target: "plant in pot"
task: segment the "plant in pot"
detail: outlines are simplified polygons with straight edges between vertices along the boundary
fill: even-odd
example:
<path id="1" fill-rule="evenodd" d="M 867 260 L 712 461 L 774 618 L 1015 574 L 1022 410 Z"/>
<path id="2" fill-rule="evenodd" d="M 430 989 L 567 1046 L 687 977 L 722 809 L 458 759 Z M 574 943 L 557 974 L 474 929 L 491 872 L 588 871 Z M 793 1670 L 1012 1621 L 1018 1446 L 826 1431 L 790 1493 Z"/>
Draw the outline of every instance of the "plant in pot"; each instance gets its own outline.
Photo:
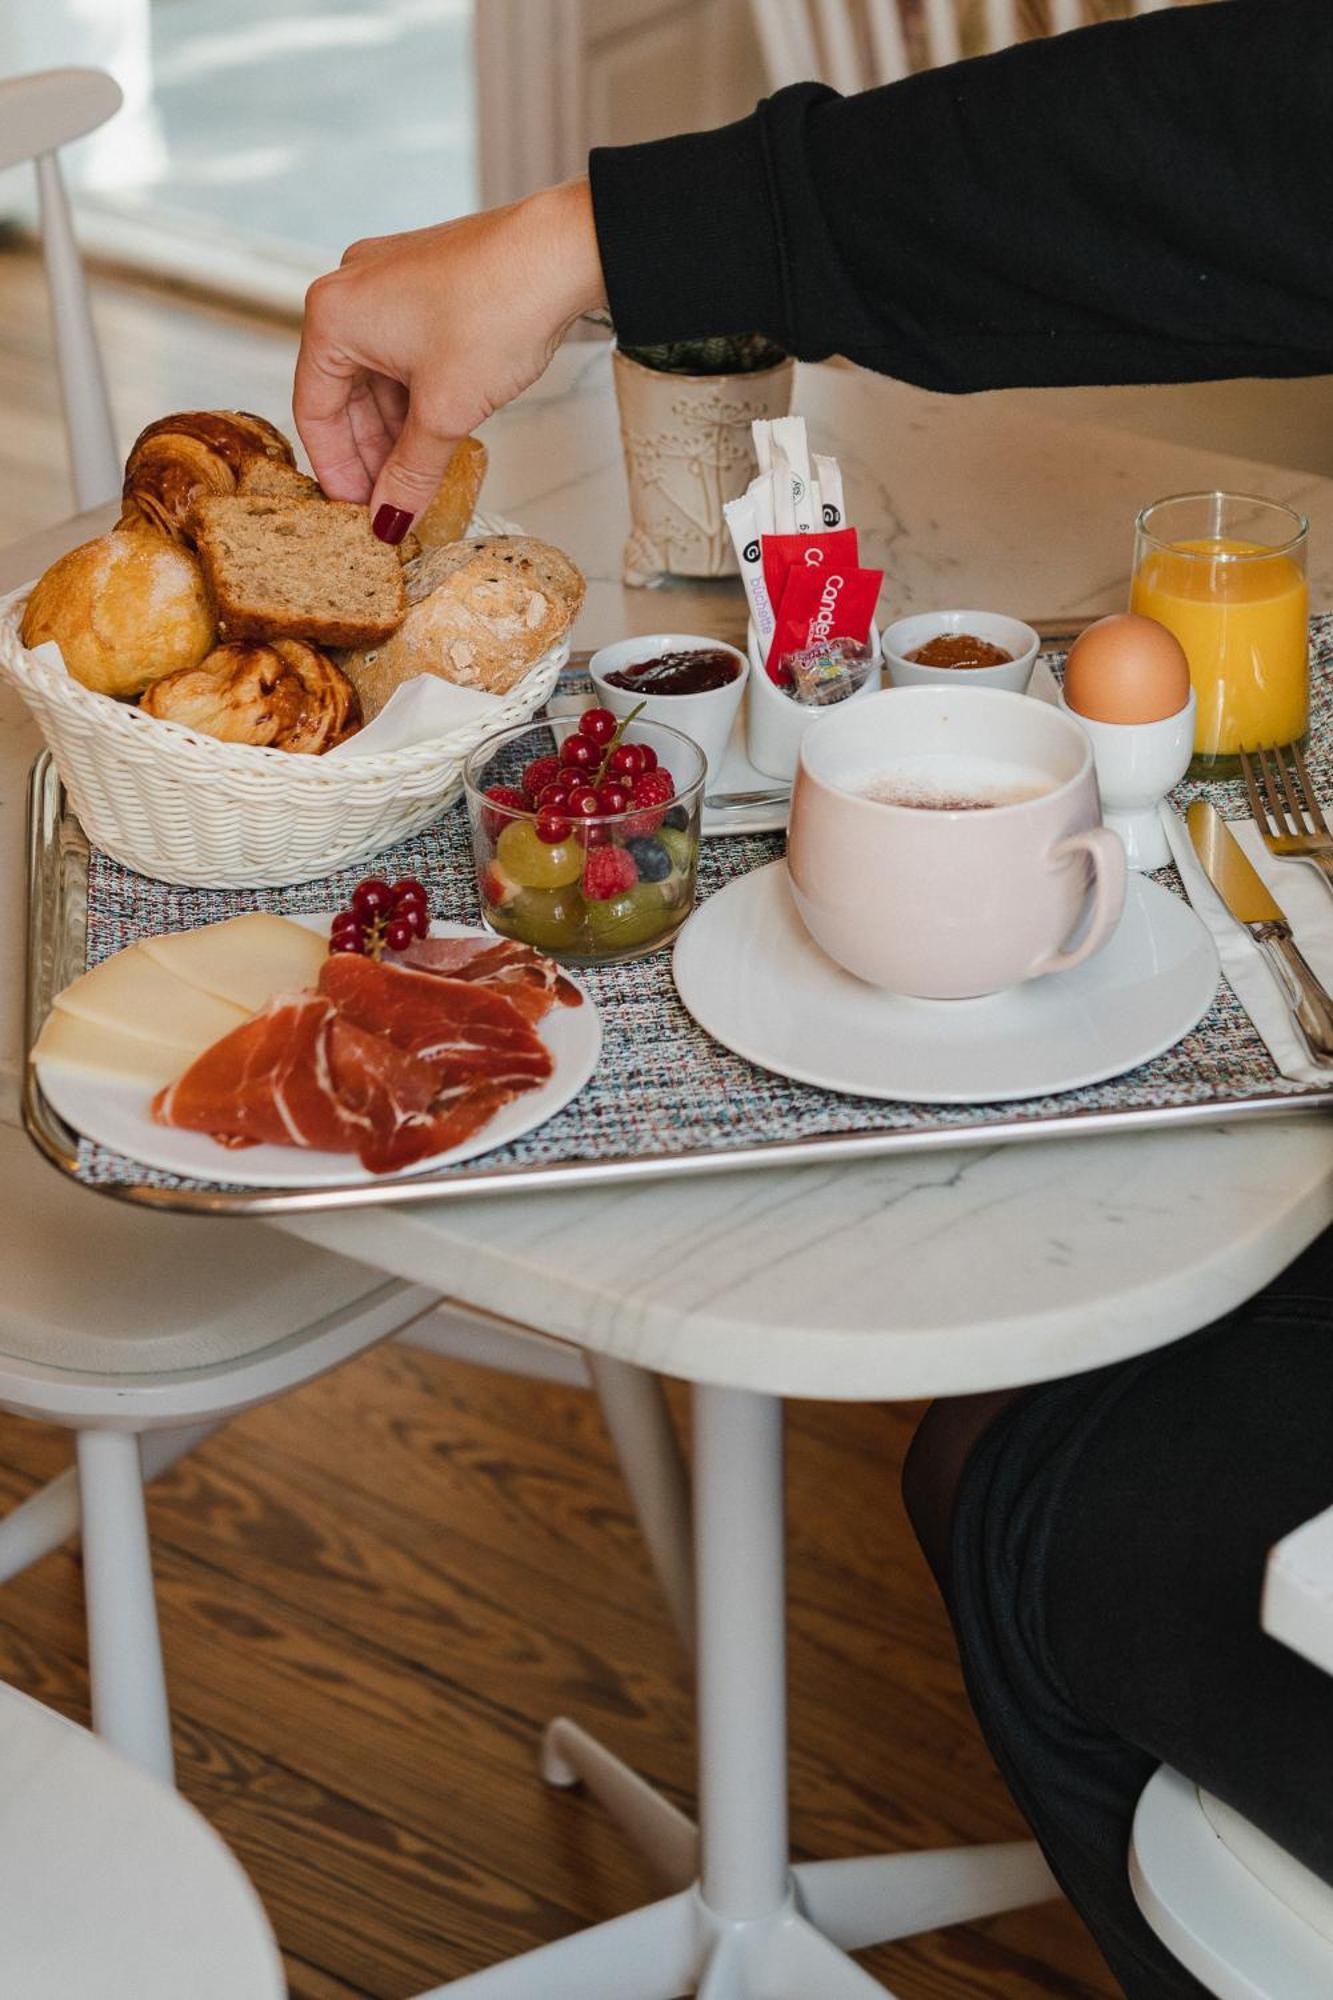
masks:
<path id="1" fill-rule="evenodd" d="M 724 503 L 742 493 L 757 469 L 750 428 L 755 419 L 782 416 L 790 409 L 794 362 L 765 335 L 716 336 L 647 347 L 615 347 L 613 365 L 628 480 L 631 531 L 625 547 L 624 575 L 627 585 L 653 585 L 668 575 L 704 577 L 736 574 L 735 555 L 722 513 Z"/>

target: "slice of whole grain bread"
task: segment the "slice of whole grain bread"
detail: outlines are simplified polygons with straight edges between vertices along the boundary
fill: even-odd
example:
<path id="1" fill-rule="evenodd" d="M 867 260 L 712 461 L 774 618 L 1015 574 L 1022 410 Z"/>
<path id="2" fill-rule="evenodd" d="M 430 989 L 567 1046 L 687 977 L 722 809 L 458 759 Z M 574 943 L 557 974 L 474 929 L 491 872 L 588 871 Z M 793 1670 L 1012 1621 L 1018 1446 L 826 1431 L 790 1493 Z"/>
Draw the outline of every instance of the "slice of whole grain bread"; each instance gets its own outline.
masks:
<path id="1" fill-rule="evenodd" d="M 367 508 L 349 503 L 240 494 L 201 498 L 190 520 L 222 639 L 301 637 L 323 647 L 372 644 L 394 632 L 407 609 L 403 578 L 396 551 L 372 535 Z"/>

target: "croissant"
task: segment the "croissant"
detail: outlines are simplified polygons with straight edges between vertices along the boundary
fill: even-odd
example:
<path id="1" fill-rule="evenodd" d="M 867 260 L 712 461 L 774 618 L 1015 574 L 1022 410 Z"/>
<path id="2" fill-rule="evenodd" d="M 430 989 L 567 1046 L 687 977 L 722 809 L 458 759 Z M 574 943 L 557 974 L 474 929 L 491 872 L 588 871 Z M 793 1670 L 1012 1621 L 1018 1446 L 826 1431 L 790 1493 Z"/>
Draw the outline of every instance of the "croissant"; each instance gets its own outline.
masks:
<path id="1" fill-rule="evenodd" d="M 359 729 L 362 717 L 356 691 L 347 677 L 321 650 L 300 640 L 280 638 L 270 642 L 233 642 L 216 647 L 197 667 L 174 672 L 154 683 L 145 693 L 139 705 L 147 713 L 219 739 L 306 754 L 321 754 Z"/>
<path id="2" fill-rule="evenodd" d="M 285 436 L 264 419 L 243 411 L 184 411 L 154 421 L 141 432 L 128 457 L 122 497 L 122 522 L 145 519 L 165 534 L 189 545 L 188 516 L 196 501 L 208 494 L 232 494 L 246 475 L 265 462 L 294 472 L 294 454 Z"/>

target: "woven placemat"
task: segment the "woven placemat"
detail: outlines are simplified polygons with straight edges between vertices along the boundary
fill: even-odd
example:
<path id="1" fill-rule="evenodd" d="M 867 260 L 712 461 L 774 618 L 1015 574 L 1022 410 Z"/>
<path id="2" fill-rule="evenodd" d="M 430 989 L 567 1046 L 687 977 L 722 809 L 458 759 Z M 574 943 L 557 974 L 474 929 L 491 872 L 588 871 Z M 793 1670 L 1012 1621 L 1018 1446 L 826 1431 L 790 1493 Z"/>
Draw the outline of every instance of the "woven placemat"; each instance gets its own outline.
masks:
<path id="1" fill-rule="evenodd" d="M 1225 980 L 1201 1025 L 1166 1054 L 1104 1084 L 1020 1103 L 962 1107 L 895 1104 L 836 1094 L 769 1074 L 724 1049 L 698 1027 L 676 996 L 668 950 L 641 961 L 582 973 L 602 1016 L 604 1043 L 598 1070 L 576 1099 L 559 1114 L 516 1143 L 432 1176 L 609 1159 L 662 1157 L 845 1133 L 956 1130 L 971 1137 L 988 1125 L 1066 1117 L 1071 1113 L 1180 1107 L 1241 1099 L 1262 1092 L 1299 1099 L 1324 1093 L 1282 1078 L 1242 1006 Z M 144 879 L 94 850 L 89 870 L 88 959 L 94 964 L 144 935 L 209 923 L 253 909 L 291 915 L 341 908 L 366 866 L 289 889 L 242 891 L 187 889 Z M 465 808 L 458 804 L 422 833 L 381 855 L 374 868 L 391 879 L 414 874 L 428 884 L 436 917 L 470 923 L 480 921 Z M 1333 613 L 1312 622 L 1311 765 L 1326 777 L 1333 769 Z M 782 835 L 711 839 L 702 844 L 699 899 L 783 853 Z M 80 1148 L 79 1176 L 90 1182 L 198 1188 L 212 1186 L 160 1173 L 85 1141 Z M 1240 783 L 1181 787 L 1174 802 L 1183 809 L 1194 796 L 1207 795 L 1225 816 L 1244 817 L 1247 808 Z M 1153 878 L 1183 896 L 1174 868 Z"/>

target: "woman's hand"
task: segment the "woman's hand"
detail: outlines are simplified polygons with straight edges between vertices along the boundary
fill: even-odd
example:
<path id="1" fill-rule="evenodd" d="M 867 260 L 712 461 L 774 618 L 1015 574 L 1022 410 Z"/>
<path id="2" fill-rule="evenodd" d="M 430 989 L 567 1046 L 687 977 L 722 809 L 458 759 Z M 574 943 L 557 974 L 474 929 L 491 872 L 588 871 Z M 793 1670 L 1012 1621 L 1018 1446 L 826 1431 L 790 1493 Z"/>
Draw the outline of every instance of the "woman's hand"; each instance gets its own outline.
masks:
<path id="1" fill-rule="evenodd" d="M 322 487 L 334 498 L 370 503 L 374 532 L 396 544 L 437 490 L 454 443 L 541 375 L 574 318 L 606 302 L 587 182 L 579 179 L 518 203 L 434 227 L 355 243 L 337 270 L 318 279 L 308 293 L 293 399 L 294 418 Z"/>

